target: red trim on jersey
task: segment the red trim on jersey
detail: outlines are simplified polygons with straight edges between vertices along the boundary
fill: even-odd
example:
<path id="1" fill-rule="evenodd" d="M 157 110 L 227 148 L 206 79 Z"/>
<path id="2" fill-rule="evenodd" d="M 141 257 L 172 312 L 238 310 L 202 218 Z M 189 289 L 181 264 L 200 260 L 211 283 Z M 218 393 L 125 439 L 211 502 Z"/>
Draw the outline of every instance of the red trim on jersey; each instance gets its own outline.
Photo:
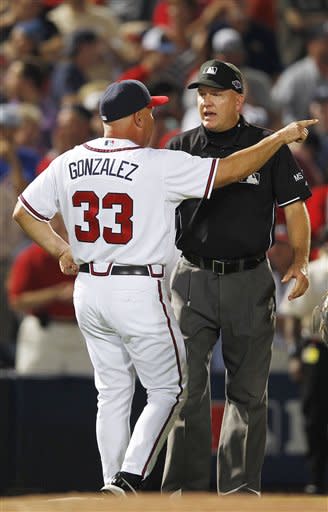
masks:
<path id="1" fill-rule="evenodd" d="M 31 213 L 39 219 L 45 221 L 49 221 L 50 219 L 38 213 L 26 200 L 23 196 L 22 193 L 19 197 L 19 198 L 21 201 Z"/>
<path id="2" fill-rule="evenodd" d="M 208 178 L 207 185 L 205 190 L 204 197 L 207 198 L 208 196 L 209 191 L 211 183 L 212 183 L 213 175 L 216 166 L 217 160 L 218 159 L 213 159 L 212 165 L 211 166 L 210 173 Z"/>
<path id="3" fill-rule="evenodd" d="M 103 272 L 99 272 L 94 269 L 94 263 L 92 262 L 90 263 L 89 264 L 89 270 L 91 275 L 98 276 L 106 276 L 110 275 L 111 270 L 112 266 L 112 263 L 109 263 L 108 266 L 107 270 Z"/>
<path id="4" fill-rule="evenodd" d="M 154 265 L 150 264 L 148 265 L 147 266 L 151 277 L 156 278 L 163 278 L 164 276 L 164 270 L 165 268 L 162 264 L 161 267 L 162 267 L 161 272 L 155 273 L 153 270 Z"/>
<path id="5" fill-rule="evenodd" d="M 176 402 L 173 406 L 163 426 L 156 439 L 153 447 L 143 468 L 141 475 L 144 477 L 147 467 L 150 461 L 164 431 L 169 421 L 172 416 L 174 410 L 179 403 L 179 399 L 183 391 L 182 382 L 182 372 L 179 358 L 179 354 L 176 341 L 171 324 L 170 318 L 167 312 L 167 309 L 163 299 L 162 286 L 161 281 L 158 281 L 158 287 L 159 299 L 162 305 L 164 314 L 166 318 L 169 331 L 173 342 L 178 370 L 179 376 L 179 383 L 180 391 L 176 397 Z"/>
<path id="6" fill-rule="evenodd" d="M 142 149 L 142 147 L 140 146 L 128 147 L 113 149 L 108 149 L 94 148 L 90 146 L 86 143 L 84 143 L 83 146 L 87 149 L 91 151 L 108 153 L 112 152 L 116 152 L 130 150 L 138 149 Z"/>

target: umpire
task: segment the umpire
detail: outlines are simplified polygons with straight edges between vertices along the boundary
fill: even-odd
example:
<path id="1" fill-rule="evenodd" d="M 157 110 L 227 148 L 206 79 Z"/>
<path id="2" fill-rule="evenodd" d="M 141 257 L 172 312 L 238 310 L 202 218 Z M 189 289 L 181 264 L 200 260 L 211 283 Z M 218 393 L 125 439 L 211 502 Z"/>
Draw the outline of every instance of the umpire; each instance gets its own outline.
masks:
<path id="1" fill-rule="evenodd" d="M 180 418 L 170 433 L 162 485 L 163 491 L 208 491 L 210 482 L 211 443 L 210 394 L 210 362 L 213 348 L 221 333 L 223 357 L 226 369 L 226 401 L 218 451 L 218 492 L 227 493 L 241 490 L 259 494 L 261 489 L 261 473 L 265 449 L 267 418 L 267 385 L 275 318 L 275 288 L 266 252 L 274 242 L 273 235 L 276 205 L 284 208 L 290 241 L 294 250 L 293 262 L 283 280 L 296 279 L 289 300 L 303 294 L 308 287 L 307 270 L 310 239 L 310 230 L 307 212 L 304 202 L 311 194 L 300 168 L 292 156 L 288 147 L 284 145 L 266 165 L 248 178 L 215 191 L 209 200 L 185 200 L 177 209 L 177 247 L 183 252 L 172 277 L 172 303 L 185 339 L 189 372 L 189 397 Z M 211 59 L 201 66 L 197 82 L 190 84 L 188 88 L 196 88 L 201 125 L 173 138 L 166 147 L 181 150 L 204 157 L 223 157 L 256 143 L 268 134 L 267 130 L 247 123 L 241 114 L 244 98 L 244 83 L 240 70 L 231 64 Z"/>

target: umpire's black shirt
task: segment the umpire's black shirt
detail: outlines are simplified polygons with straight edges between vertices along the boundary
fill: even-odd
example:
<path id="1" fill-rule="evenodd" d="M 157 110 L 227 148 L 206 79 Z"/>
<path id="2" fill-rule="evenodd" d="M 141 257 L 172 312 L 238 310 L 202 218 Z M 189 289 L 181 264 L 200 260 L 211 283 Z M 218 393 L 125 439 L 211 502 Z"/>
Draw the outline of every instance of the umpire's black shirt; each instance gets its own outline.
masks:
<path id="1" fill-rule="evenodd" d="M 263 167 L 247 178 L 235 183 L 213 191 L 210 199 L 206 200 L 192 199 L 183 201 L 177 210 L 176 221 L 177 234 L 176 245 L 186 255 L 191 253 L 201 257 L 227 260 L 254 257 L 265 253 L 274 242 L 275 205 L 283 207 L 299 200 L 304 200 L 310 197 L 311 193 L 301 170 L 287 146 L 283 146 Z M 225 157 L 239 150 L 251 146 L 270 134 L 269 130 L 248 124 L 241 115 L 238 125 L 224 132 L 212 132 L 205 129 L 203 125 L 175 136 L 167 145 L 168 149 L 182 150 L 194 155 L 205 157 Z"/>

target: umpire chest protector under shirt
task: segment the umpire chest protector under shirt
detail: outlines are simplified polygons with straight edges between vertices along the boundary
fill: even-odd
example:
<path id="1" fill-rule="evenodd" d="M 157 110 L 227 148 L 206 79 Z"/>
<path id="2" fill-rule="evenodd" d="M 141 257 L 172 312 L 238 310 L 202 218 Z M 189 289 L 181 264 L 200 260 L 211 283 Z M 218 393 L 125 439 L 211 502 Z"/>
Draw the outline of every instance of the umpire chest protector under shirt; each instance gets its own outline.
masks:
<path id="1" fill-rule="evenodd" d="M 301 169 L 287 146 L 283 146 L 264 166 L 244 180 L 213 191 L 210 200 L 187 199 L 176 210 L 177 246 L 185 255 L 192 253 L 200 257 L 227 260 L 257 256 L 265 253 L 274 244 L 275 206 L 284 207 L 299 200 L 305 200 L 312 195 Z M 200 126 L 176 136 L 167 145 L 168 149 L 181 150 L 204 157 L 224 157 L 258 142 L 271 133 L 268 129 L 248 124 L 241 115 L 237 126 L 224 132 L 211 132 Z"/>

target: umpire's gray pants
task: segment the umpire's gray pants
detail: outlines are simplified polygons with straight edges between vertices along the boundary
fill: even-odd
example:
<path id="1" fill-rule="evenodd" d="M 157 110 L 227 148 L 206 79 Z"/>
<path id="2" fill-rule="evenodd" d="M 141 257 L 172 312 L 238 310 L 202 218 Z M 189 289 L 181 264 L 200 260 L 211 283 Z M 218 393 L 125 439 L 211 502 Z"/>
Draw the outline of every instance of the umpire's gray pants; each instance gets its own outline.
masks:
<path id="1" fill-rule="evenodd" d="M 265 450 L 267 419 L 267 383 L 269 371 L 275 316 L 274 283 L 268 261 L 263 261 L 255 269 L 224 275 L 217 275 L 210 271 L 200 269 L 181 257 L 172 276 L 172 304 L 186 343 L 189 374 L 188 399 L 178 420 L 169 435 L 162 487 L 164 492 L 172 492 L 180 489 L 186 491 L 208 491 L 210 482 L 211 447 L 210 390 L 209 374 L 212 351 L 221 331 L 223 357 L 226 369 L 226 402 L 218 450 L 218 492 L 227 493 L 244 487 L 260 492 L 261 471 Z"/>

